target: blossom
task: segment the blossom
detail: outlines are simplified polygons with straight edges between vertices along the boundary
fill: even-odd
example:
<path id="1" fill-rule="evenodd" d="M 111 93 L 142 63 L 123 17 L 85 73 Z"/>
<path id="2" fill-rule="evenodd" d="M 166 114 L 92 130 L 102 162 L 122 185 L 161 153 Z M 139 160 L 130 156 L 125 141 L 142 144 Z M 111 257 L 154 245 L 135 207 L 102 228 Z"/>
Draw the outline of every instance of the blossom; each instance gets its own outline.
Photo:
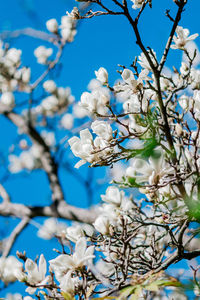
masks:
<path id="1" fill-rule="evenodd" d="M 5 105 L 11 108 L 13 108 L 15 104 L 15 100 L 14 96 L 12 92 L 4 92 L 1 97 L 0 101 Z"/>
<path id="2" fill-rule="evenodd" d="M 141 8 L 141 7 L 144 2 L 144 0 L 131 0 L 133 3 L 132 8 L 135 9 Z"/>
<path id="3" fill-rule="evenodd" d="M 69 272 L 71 271 L 67 272 L 67 274 L 62 277 L 60 281 L 60 286 L 61 290 L 72 295 L 74 294 L 75 288 L 81 285 L 81 280 L 77 277 L 73 277 L 71 276 L 71 272 Z"/>
<path id="4" fill-rule="evenodd" d="M 54 270 L 56 278 L 60 283 L 62 281 L 63 275 L 67 274 L 68 271 L 76 270 L 80 269 L 84 266 L 88 265 L 95 256 L 93 254 L 94 250 L 94 246 L 89 246 L 87 249 L 87 244 L 86 239 L 85 237 L 81 237 L 76 243 L 75 250 L 73 254 L 73 255 L 62 254 L 58 256 L 58 257 L 54 259 L 49 261 L 51 268 Z"/>
<path id="5" fill-rule="evenodd" d="M 48 80 L 43 83 L 43 88 L 49 93 L 54 93 L 55 92 L 57 88 L 55 82 L 52 80 Z"/>
<path id="6" fill-rule="evenodd" d="M 25 271 L 17 272 L 16 275 L 19 281 L 26 281 L 26 282 L 36 286 L 37 287 L 29 287 L 25 290 L 30 294 L 33 294 L 36 290 L 38 285 L 42 286 L 42 285 L 47 283 L 49 279 L 49 276 L 45 277 L 47 269 L 47 266 L 46 261 L 42 253 L 40 256 L 38 267 L 37 265 L 34 261 L 28 258 L 25 263 Z"/>
<path id="7" fill-rule="evenodd" d="M 8 256 L 7 258 L 5 257 L 0 257 L 0 278 L 6 285 L 17 280 L 17 278 L 15 274 L 16 272 L 20 271 L 22 267 L 22 263 L 17 260 L 14 256 Z"/>
<path id="8" fill-rule="evenodd" d="M 72 42 L 74 39 L 74 35 L 75 37 L 77 30 L 76 32 L 75 25 L 76 24 L 75 22 L 71 17 L 66 15 L 61 18 L 61 26 L 60 24 L 61 31 L 61 35 L 64 41 Z"/>
<path id="9" fill-rule="evenodd" d="M 103 215 L 97 218 L 93 224 L 96 230 L 102 234 L 102 235 L 106 235 L 109 234 L 110 221 L 109 218 Z"/>
<path id="10" fill-rule="evenodd" d="M 147 161 L 143 159 L 139 158 L 134 158 L 132 164 L 132 166 L 127 168 L 126 172 L 126 176 L 129 177 L 135 177 L 137 183 L 142 183 L 147 182 L 150 184 L 157 184 L 163 182 L 164 178 L 168 175 L 173 173 L 173 168 L 168 165 L 164 157 L 164 153 L 161 151 L 157 149 L 157 154 L 155 157 L 151 156 Z M 156 156 L 158 155 L 159 157 Z"/>
<path id="11" fill-rule="evenodd" d="M 72 241 L 73 242 L 77 242 L 80 238 L 85 236 L 83 229 L 82 230 L 81 226 L 77 226 L 79 225 L 75 226 L 71 226 L 66 229 L 66 238 Z"/>
<path id="12" fill-rule="evenodd" d="M 39 229 L 37 234 L 39 237 L 44 239 L 47 240 L 51 239 L 56 236 L 61 236 L 62 232 L 66 229 L 66 225 L 64 223 L 58 222 L 57 222 L 55 218 L 47 218 L 44 223 L 40 229 Z"/>
<path id="13" fill-rule="evenodd" d="M 60 124 L 62 128 L 70 130 L 68 129 L 71 129 L 73 127 L 74 119 L 72 114 L 66 113 L 68 114 L 64 114 L 60 121 Z"/>
<path id="14" fill-rule="evenodd" d="M 117 187 L 113 186 L 109 186 L 106 191 L 106 194 L 105 195 L 101 195 L 102 200 L 110 204 L 117 205 L 115 206 L 120 206 L 121 203 L 124 196 L 124 192 L 119 190 Z"/>
<path id="15" fill-rule="evenodd" d="M 138 56 L 138 62 L 141 66 L 143 68 L 147 70 L 151 71 L 151 67 L 148 60 L 147 59 L 144 53 L 142 52 L 140 56 Z M 151 51 L 149 50 L 147 51 L 149 56 L 151 60 L 153 65 L 156 66 L 157 64 L 156 58 L 156 54 L 154 50 L 151 49 Z"/>
<path id="16" fill-rule="evenodd" d="M 108 81 L 108 73 L 106 69 L 102 67 L 97 71 L 95 71 L 95 74 L 97 78 L 97 80 L 99 80 L 103 85 L 107 83 Z"/>
<path id="17" fill-rule="evenodd" d="M 112 138 L 112 130 L 111 126 L 106 122 L 102 121 L 95 120 L 97 121 L 95 121 L 91 124 L 91 128 L 96 135 L 97 133 L 97 135 L 105 140 L 111 140 Z"/>
<path id="18" fill-rule="evenodd" d="M 90 112 L 92 113 L 96 112 L 102 114 L 106 113 L 107 110 L 106 105 L 109 103 L 110 97 L 109 93 L 107 89 L 103 89 L 97 88 L 98 89 L 94 89 L 91 93 L 87 92 L 84 92 L 81 96 L 81 98 L 80 105 L 85 108 Z"/>
<path id="19" fill-rule="evenodd" d="M 52 18 L 53 19 L 49 19 L 46 23 L 46 26 L 49 31 L 53 33 L 57 33 L 58 29 L 58 24 L 56 19 Z"/>
<path id="20" fill-rule="evenodd" d="M 93 141 L 93 137 L 88 128 L 80 131 L 80 138 L 79 138 L 75 136 L 69 139 L 68 142 L 71 148 L 71 150 L 76 157 L 80 157 L 81 159 L 75 166 L 76 168 L 80 168 L 79 167 L 87 162 L 92 163 L 99 160 L 106 155 L 112 152 L 112 148 L 110 148 L 110 145 L 107 140 L 103 139 L 104 138 L 97 136 Z M 101 134 L 105 136 L 105 132 L 104 131 L 100 131 L 100 135 Z M 98 128 L 94 127 L 97 129 L 97 133 L 98 133 L 99 127 Z"/>
<path id="21" fill-rule="evenodd" d="M 21 297 L 23 296 L 18 293 L 12 294 L 8 293 L 6 296 L 6 300 L 22 300 L 23 298 Z"/>
<path id="22" fill-rule="evenodd" d="M 175 36 L 174 35 L 173 40 L 175 44 L 171 45 L 171 48 L 174 49 L 180 49 L 184 50 L 185 48 L 185 46 L 188 42 L 193 40 L 197 38 L 198 36 L 198 34 L 197 33 L 190 36 L 189 35 L 190 31 L 186 28 L 184 29 L 183 27 L 179 26 L 177 26 L 176 31 L 177 36 Z"/>
<path id="23" fill-rule="evenodd" d="M 81 158 L 82 160 L 74 167 L 78 167 L 83 164 L 87 162 L 92 162 L 94 158 L 94 155 L 92 155 L 93 149 L 93 139 L 91 134 L 89 130 L 87 129 L 85 129 L 80 132 L 80 138 L 76 137 L 72 137 L 72 138 L 68 140 L 68 142 L 74 155 Z"/>
<path id="24" fill-rule="evenodd" d="M 34 50 L 34 55 L 36 56 L 37 60 L 38 63 L 42 64 L 46 64 L 48 59 L 52 54 L 53 53 L 53 49 L 51 48 L 47 48 L 43 46 L 40 46 Z"/>

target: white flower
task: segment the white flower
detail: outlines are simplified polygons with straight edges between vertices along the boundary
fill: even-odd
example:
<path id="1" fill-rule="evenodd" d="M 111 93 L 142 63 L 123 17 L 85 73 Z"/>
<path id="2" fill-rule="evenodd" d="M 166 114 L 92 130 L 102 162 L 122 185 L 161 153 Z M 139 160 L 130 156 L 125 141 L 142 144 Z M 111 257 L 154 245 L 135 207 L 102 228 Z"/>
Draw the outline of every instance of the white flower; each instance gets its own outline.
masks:
<path id="1" fill-rule="evenodd" d="M 97 121 L 95 121 L 91 124 L 91 128 L 95 134 L 96 134 L 100 137 L 104 139 L 109 141 L 110 140 L 113 138 L 112 134 L 112 130 L 111 126 L 107 122 L 101 121 L 95 120 Z"/>
<path id="2" fill-rule="evenodd" d="M 9 155 L 9 171 L 12 173 L 17 173 L 21 171 L 22 167 L 21 162 L 19 157 L 15 155 Z"/>
<path id="3" fill-rule="evenodd" d="M 198 35 L 197 33 L 190 36 L 189 35 L 189 30 L 180 26 L 177 26 L 176 31 L 177 36 L 175 36 L 174 35 L 173 40 L 175 44 L 170 46 L 173 49 L 184 49 L 186 44 L 190 41 L 195 39 L 199 36 Z"/>
<path id="4" fill-rule="evenodd" d="M 74 40 L 74 36 L 76 35 L 75 25 L 75 21 L 69 16 L 63 16 L 61 19 L 61 27 L 60 25 L 61 31 L 61 35 L 64 41 L 72 42 Z"/>
<path id="5" fill-rule="evenodd" d="M 141 67 L 150 71 L 151 71 L 151 67 L 144 53 L 142 52 L 140 56 L 138 56 L 138 60 L 139 58 L 138 62 L 141 66 Z M 147 51 L 152 62 L 155 67 L 157 65 L 156 58 L 156 54 L 154 50 L 150 51 L 149 50 Z"/>
<path id="6" fill-rule="evenodd" d="M 40 46 L 34 50 L 34 55 L 36 56 L 37 60 L 38 63 L 42 64 L 46 64 L 48 59 L 52 54 L 53 53 L 53 49 L 51 48 L 47 48 L 43 46 Z"/>
<path id="7" fill-rule="evenodd" d="M 1 102 L 5 105 L 12 108 L 13 106 L 14 108 L 15 103 L 15 99 L 13 93 L 9 92 L 4 92 L 1 97 Z"/>
<path id="8" fill-rule="evenodd" d="M 93 254 L 94 250 L 94 246 L 89 246 L 87 249 L 87 245 L 86 238 L 82 237 L 76 242 L 75 251 L 72 255 L 61 254 L 58 257 L 54 259 L 49 261 L 50 265 L 51 266 L 55 273 L 56 279 L 60 282 L 62 281 L 63 275 L 67 273 L 69 271 L 81 269 L 84 266 L 88 265 L 95 256 Z"/>
<path id="9" fill-rule="evenodd" d="M 54 93 L 55 92 L 57 88 L 55 82 L 52 80 L 48 80 L 43 83 L 43 88 L 49 93 Z"/>
<path id="10" fill-rule="evenodd" d="M 121 203 L 124 196 L 124 192 L 119 190 L 117 187 L 113 186 L 109 186 L 106 191 L 106 195 L 101 195 L 102 200 L 108 203 L 116 206 L 120 206 Z"/>
<path id="11" fill-rule="evenodd" d="M 66 113 L 68 114 L 63 115 L 63 116 L 60 121 L 61 126 L 65 129 L 69 129 L 68 130 L 72 128 L 73 126 L 74 119 L 72 114 Z"/>
<path id="12" fill-rule="evenodd" d="M 80 238 L 85 236 L 83 229 L 82 230 L 81 226 L 70 226 L 72 227 L 68 227 L 66 230 L 66 238 L 73 242 L 77 242 Z"/>
<path id="13" fill-rule="evenodd" d="M 49 19 L 46 23 L 46 26 L 49 31 L 53 33 L 57 33 L 58 29 L 58 24 L 56 19 L 52 18 L 53 19 Z"/>
<path id="14" fill-rule="evenodd" d="M 126 172 L 126 176 L 129 177 L 135 177 L 137 183 L 142 183 L 147 182 L 150 184 L 157 184 L 163 182 L 164 178 L 168 175 L 173 173 L 173 168 L 168 165 L 165 160 L 163 151 L 158 150 L 156 154 L 159 156 L 157 157 L 149 157 L 148 162 L 143 159 L 138 158 L 134 158 L 133 161 L 132 166 L 127 168 Z"/>
<path id="15" fill-rule="evenodd" d="M 6 300 L 22 300 L 22 295 L 18 294 L 20 293 L 10 294 L 10 293 L 6 295 Z"/>
<path id="16" fill-rule="evenodd" d="M 130 0 L 134 3 L 133 4 L 132 8 L 135 9 L 141 8 L 141 7 L 144 2 L 144 0 Z"/>
<path id="17" fill-rule="evenodd" d="M 110 97 L 109 92 L 107 88 L 96 88 L 98 89 L 94 89 L 91 93 L 87 92 L 84 92 L 81 97 L 81 100 L 80 105 L 92 113 L 96 112 L 100 113 L 105 114 L 107 110 L 106 104 L 108 104 L 110 99 Z"/>
<path id="18" fill-rule="evenodd" d="M 71 272 L 67 272 L 67 274 L 63 276 L 63 277 L 60 281 L 60 286 L 61 290 L 72 295 L 74 294 L 74 292 L 76 285 L 77 282 L 80 281 L 79 278 L 76 277 L 74 278 L 71 277 Z"/>
<path id="19" fill-rule="evenodd" d="M 41 135 L 44 139 L 47 145 L 51 147 L 55 146 L 56 142 L 55 133 L 53 132 L 49 132 L 45 130 L 42 130 L 41 133 Z"/>
<path id="20" fill-rule="evenodd" d="M 93 224 L 96 230 L 102 234 L 102 235 L 106 235 L 109 234 L 110 220 L 109 221 L 108 217 L 101 215 L 103 216 L 99 216 L 95 221 Z"/>
<path id="21" fill-rule="evenodd" d="M 23 266 L 21 262 L 20 262 L 13 256 L 8 256 L 7 258 L 3 257 L 0 257 L 0 278 L 6 285 L 17 280 L 15 273 L 19 271 L 21 271 L 22 267 Z"/>
<path id="22" fill-rule="evenodd" d="M 182 95 L 178 100 L 179 103 L 182 108 L 182 109 L 187 111 L 189 108 L 189 100 L 190 100 L 188 96 L 186 95 Z"/>
<path id="23" fill-rule="evenodd" d="M 50 218 L 46 219 L 43 225 L 39 230 L 37 234 L 39 237 L 44 239 L 47 240 L 51 239 L 56 236 L 61 236 L 63 231 L 66 229 L 66 225 L 64 223 L 58 222 L 57 221 L 55 218 Z"/>
<path id="24" fill-rule="evenodd" d="M 108 83 L 108 73 L 106 69 L 102 67 L 97 71 L 95 71 L 95 74 L 97 78 L 97 80 L 99 80 L 103 85 Z"/>
<path id="25" fill-rule="evenodd" d="M 14 48 L 10 48 L 6 53 L 5 58 L 5 63 L 7 67 L 18 66 L 20 65 L 21 55 L 22 51 Z"/>
<path id="26" fill-rule="evenodd" d="M 47 266 L 46 261 L 42 253 L 40 256 L 38 267 L 37 264 L 35 262 L 28 258 L 25 263 L 25 272 L 18 273 L 18 279 L 21 280 L 26 281 L 32 285 L 36 285 L 36 287 L 29 287 L 25 290 L 30 294 L 33 294 L 36 290 L 38 285 L 46 284 L 48 281 L 49 277 L 45 277 L 47 269 Z"/>
<path id="27" fill-rule="evenodd" d="M 81 164 L 83 164 L 87 162 L 92 162 L 94 157 L 91 153 L 93 152 L 93 139 L 91 134 L 89 130 L 87 129 L 85 129 L 80 132 L 80 138 L 76 137 L 72 137 L 72 138 L 68 140 L 68 142 L 74 155 L 81 158 Z M 74 167 L 79 167 L 80 165 L 80 161 L 79 164 Z"/>

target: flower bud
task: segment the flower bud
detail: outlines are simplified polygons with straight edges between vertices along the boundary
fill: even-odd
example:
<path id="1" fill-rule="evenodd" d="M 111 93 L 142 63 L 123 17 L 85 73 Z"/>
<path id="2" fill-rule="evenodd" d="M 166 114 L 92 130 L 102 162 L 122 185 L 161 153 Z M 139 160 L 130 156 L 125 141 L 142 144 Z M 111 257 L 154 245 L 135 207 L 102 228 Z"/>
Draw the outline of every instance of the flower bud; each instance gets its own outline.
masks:
<path id="1" fill-rule="evenodd" d="M 95 71 L 95 74 L 97 78 L 97 80 L 99 80 L 103 85 L 107 83 L 108 81 L 108 74 L 106 69 L 102 67 L 97 71 Z"/>
<path id="2" fill-rule="evenodd" d="M 180 137 L 182 135 L 183 131 L 182 127 L 178 122 L 175 126 L 175 130 L 178 136 Z"/>
<path id="3" fill-rule="evenodd" d="M 1 102 L 5 105 L 11 107 L 13 107 L 15 103 L 15 99 L 13 93 L 9 92 L 6 92 L 2 94 L 1 98 Z"/>
<path id="4" fill-rule="evenodd" d="M 43 88 L 49 93 L 54 93 L 55 92 L 57 88 L 55 82 L 52 80 L 48 80 L 43 83 Z"/>
<path id="5" fill-rule="evenodd" d="M 58 25 L 57 20 L 52 18 L 53 19 L 51 19 L 46 22 L 46 26 L 49 31 L 53 33 L 57 33 L 58 29 Z"/>

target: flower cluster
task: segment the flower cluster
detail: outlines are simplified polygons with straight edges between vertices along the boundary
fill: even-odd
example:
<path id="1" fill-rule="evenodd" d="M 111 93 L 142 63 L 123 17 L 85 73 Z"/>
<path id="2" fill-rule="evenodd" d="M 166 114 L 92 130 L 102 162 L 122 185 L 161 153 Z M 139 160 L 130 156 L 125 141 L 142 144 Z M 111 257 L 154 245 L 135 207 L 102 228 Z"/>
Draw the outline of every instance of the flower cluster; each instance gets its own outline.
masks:
<path id="1" fill-rule="evenodd" d="M 92 123 L 91 128 L 93 131 L 97 136 L 94 140 L 92 135 L 88 129 L 85 129 L 80 132 L 80 138 L 76 137 L 72 137 L 72 138 L 68 140 L 68 142 L 74 155 L 81 158 L 81 162 L 80 160 L 75 166 L 76 168 L 80 168 L 79 167 L 87 162 L 92 163 L 100 160 L 114 150 L 110 147 L 110 141 L 111 143 L 113 137 L 112 133 L 112 129 L 110 125 L 107 123 L 103 121 L 97 121 L 97 120 Z"/>

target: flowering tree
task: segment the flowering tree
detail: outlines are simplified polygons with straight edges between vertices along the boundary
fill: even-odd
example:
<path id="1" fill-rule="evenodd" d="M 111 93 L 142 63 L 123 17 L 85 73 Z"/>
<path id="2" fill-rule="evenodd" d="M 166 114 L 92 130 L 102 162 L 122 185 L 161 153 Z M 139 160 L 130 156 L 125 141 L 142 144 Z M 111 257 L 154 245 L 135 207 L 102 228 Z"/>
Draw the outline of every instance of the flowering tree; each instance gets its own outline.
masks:
<path id="1" fill-rule="evenodd" d="M 197 68 L 200 55 L 194 41 L 199 34 L 190 34 L 189 30 L 180 26 L 179 22 L 189 0 L 174 0 L 174 11 L 165 10 L 169 21 L 170 33 L 162 54 L 158 54 L 150 47 L 145 46 L 138 26 L 145 10 L 155 4 L 150 0 L 112 0 L 108 1 L 94 0 L 79 0 L 79 5 L 62 17 L 60 25 L 55 18 L 46 22 L 48 33 L 29 29 L 8 34 L 12 36 L 23 34 L 46 41 L 53 45 L 49 48 L 41 45 L 33 51 L 38 63 L 44 66 L 44 71 L 32 80 L 33 69 L 24 66 L 21 57 L 21 51 L 2 42 L 0 50 L 0 114 L 18 128 L 18 140 L 9 148 L 8 163 L 1 181 L 0 190 L 1 201 L 0 206 L 0 215 L 8 218 L 15 216 L 19 221 L 10 234 L 2 240 L 0 264 L 0 278 L 2 282 L 2 288 L 18 280 L 26 286 L 26 292 L 30 295 L 23 298 L 20 294 L 7 295 L 7 299 L 122 299 L 186 299 L 189 290 L 189 297 L 200 297 L 200 284 L 198 278 L 198 266 L 189 270 L 193 276 L 193 284 L 184 283 L 181 278 L 181 272 L 174 272 L 173 277 L 169 271 L 180 261 L 198 260 L 200 253 L 199 232 L 200 210 L 199 198 L 200 190 L 199 172 L 200 134 L 200 72 Z M 88 91 L 83 93 L 79 102 L 74 101 L 70 88 L 59 87 L 49 76 L 56 67 L 66 46 L 74 40 L 79 22 L 102 15 L 120 15 L 127 19 L 136 38 L 136 43 L 142 52 L 129 67 L 120 66 L 118 79 L 112 86 L 107 70 L 102 67 L 95 72 L 96 79 L 91 80 Z M 119 161 L 123 163 L 120 172 L 124 175 L 114 179 L 101 197 L 102 204 L 84 209 L 70 205 L 66 201 L 59 175 L 59 168 L 64 167 L 82 183 L 86 190 L 91 205 L 92 183 L 92 168 L 104 166 L 115 169 Z M 3 182 L 22 171 L 33 172 L 37 169 L 41 169 L 46 173 L 51 192 L 51 201 L 50 205 L 31 206 L 11 200 Z M 34 221 L 37 216 L 44 217 L 44 223 L 38 232 L 39 237 L 48 240 L 56 236 L 59 243 L 56 257 L 47 262 L 43 253 L 34 261 L 23 252 L 14 256 L 10 254 L 17 238 L 27 225 Z M 165 66 L 170 51 L 179 51 L 183 56 L 181 65 L 177 68 L 170 69 Z M 87 178 L 81 176 L 82 165 L 87 163 L 89 167 Z M 59 145 L 64 136 L 69 148 L 62 150 Z M 75 166 L 71 166 L 70 162 L 72 153 L 77 159 Z M 65 223 L 60 219 L 72 221 L 71 225 Z M 42 93 L 35 99 L 35 91 Z M 25 96 L 26 101 L 19 100 Z M 52 53 L 56 47 L 57 53 Z"/>

